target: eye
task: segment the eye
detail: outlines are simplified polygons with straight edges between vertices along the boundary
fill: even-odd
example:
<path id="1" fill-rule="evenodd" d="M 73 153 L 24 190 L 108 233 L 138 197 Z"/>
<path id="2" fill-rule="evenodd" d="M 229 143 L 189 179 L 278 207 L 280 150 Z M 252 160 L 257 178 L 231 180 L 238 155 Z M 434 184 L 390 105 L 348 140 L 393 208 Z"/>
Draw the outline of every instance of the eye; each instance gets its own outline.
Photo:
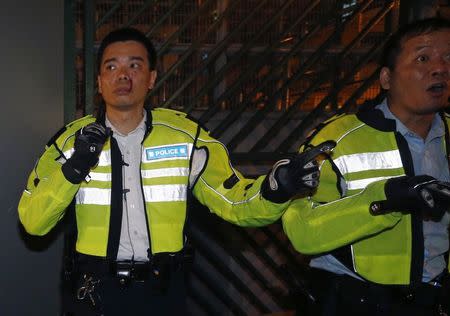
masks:
<path id="1" fill-rule="evenodd" d="M 447 62 L 450 62 L 450 53 L 449 53 L 444 56 L 444 60 Z"/>
<path id="2" fill-rule="evenodd" d="M 138 63 L 132 63 L 130 66 L 131 68 L 136 69 L 140 68 L 140 64 Z"/>
<path id="3" fill-rule="evenodd" d="M 112 64 L 107 64 L 106 66 L 105 64 L 105 69 L 109 71 L 115 70 L 117 68 L 116 65 Z"/>
<path id="4" fill-rule="evenodd" d="M 415 59 L 419 62 L 424 62 L 428 61 L 429 57 L 428 59 L 428 56 L 425 55 L 421 55 L 419 56 Z"/>

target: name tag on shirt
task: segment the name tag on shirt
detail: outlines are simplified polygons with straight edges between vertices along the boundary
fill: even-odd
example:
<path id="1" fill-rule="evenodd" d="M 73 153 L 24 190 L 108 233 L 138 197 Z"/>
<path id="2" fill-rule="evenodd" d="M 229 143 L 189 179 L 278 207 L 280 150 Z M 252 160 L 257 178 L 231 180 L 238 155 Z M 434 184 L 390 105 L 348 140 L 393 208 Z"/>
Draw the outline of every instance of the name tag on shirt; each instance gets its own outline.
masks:
<path id="1" fill-rule="evenodd" d="M 145 148 L 145 159 L 147 162 L 164 159 L 179 159 L 188 158 L 188 146 L 185 144 L 179 144 L 181 145 L 176 145 L 162 146 Z"/>

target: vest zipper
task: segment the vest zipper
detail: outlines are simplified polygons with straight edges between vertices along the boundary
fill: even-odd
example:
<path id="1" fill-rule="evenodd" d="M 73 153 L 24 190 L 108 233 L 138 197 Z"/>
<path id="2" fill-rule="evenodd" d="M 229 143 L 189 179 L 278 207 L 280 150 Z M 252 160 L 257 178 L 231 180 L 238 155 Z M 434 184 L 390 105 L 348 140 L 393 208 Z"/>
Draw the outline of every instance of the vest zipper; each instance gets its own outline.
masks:
<path id="1" fill-rule="evenodd" d="M 147 207 L 145 198 L 145 194 L 143 188 L 142 169 L 142 158 L 143 150 L 143 146 L 141 143 L 141 150 L 140 169 L 140 178 L 141 190 L 143 199 L 144 211 L 146 222 L 147 231 L 148 243 L 149 247 L 147 250 L 147 256 L 149 260 L 151 260 L 152 254 L 151 238 L 150 233 L 149 216 L 148 218 Z"/>

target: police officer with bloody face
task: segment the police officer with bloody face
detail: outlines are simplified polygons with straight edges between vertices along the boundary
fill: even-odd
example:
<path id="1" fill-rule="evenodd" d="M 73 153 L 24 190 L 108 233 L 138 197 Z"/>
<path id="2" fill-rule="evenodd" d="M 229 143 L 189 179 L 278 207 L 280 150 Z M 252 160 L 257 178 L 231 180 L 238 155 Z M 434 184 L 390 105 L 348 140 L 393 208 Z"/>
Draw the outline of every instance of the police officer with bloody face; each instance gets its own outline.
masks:
<path id="1" fill-rule="evenodd" d="M 254 180 L 247 179 L 231 165 L 226 148 L 182 112 L 159 108 L 151 109 L 144 104 L 147 94 L 153 87 L 157 76 L 155 71 L 156 53 L 149 39 L 136 29 L 126 28 L 111 32 L 101 43 L 98 54 L 98 89 L 105 104 L 96 117 L 89 115 L 68 124 L 51 139 L 31 174 L 19 205 L 20 220 L 29 234 L 45 235 L 68 213 L 74 216 L 73 265 L 69 272 L 71 283 L 69 301 L 64 307 L 65 313 L 75 315 L 186 315 L 184 279 L 191 256 L 185 233 L 190 199 L 195 198 L 224 220 L 243 226 L 261 226 L 274 222 L 281 216 L 294 195 L 307 193 L 317 188 L 319 173 L 315 157 L 333 147 L 334 143 L 325 143 L 309 151 L 277 162 L 268 175 Z"/>

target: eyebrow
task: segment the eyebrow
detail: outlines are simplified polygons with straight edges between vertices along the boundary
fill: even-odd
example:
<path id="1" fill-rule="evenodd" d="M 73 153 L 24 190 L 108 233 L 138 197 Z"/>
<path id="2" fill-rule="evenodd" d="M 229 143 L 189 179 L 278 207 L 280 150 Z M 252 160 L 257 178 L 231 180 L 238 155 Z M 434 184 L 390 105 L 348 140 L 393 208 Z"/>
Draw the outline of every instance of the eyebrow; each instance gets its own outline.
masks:
<path id="1" fill-rule="evenodd" d="M 143 58 L 140 56 L 132 56 L 128 59 L 131 60 L 136 60 L 144 62 L 144 58 Z"/>
<path id="2" fill-rule="evenodd" d="M 419 51 L 425 48 L 428 48 L 432 46 L 430 45 L 420 45 L 422 46 L 417 46 L 415 49 L 415 51 Z"/>
<path id="3" fill-rule="evenodd" d="M 419 51 L 425 48 L 428 48 L 432 46 L 433 45 L 420 45 L 422 46 L 417 46 L 415 49 L 415 51 Z M 450 42 L 446 44 L 448 45 L 449 46 L 450 46 Z"/>
<path id="4" fill-rule="evenodd" d="M 131 61 L 136 61 L 136 60 L 144 62 L 144 58 L 143 58 L 140 56 L 130 56 L 128 59 Z M 103 64 L 106 64 L 110 62 L 114 62 L 117 61 L 117 58 L 113 57 L 114 58 L 111 58 L 104 60 Z"/>

